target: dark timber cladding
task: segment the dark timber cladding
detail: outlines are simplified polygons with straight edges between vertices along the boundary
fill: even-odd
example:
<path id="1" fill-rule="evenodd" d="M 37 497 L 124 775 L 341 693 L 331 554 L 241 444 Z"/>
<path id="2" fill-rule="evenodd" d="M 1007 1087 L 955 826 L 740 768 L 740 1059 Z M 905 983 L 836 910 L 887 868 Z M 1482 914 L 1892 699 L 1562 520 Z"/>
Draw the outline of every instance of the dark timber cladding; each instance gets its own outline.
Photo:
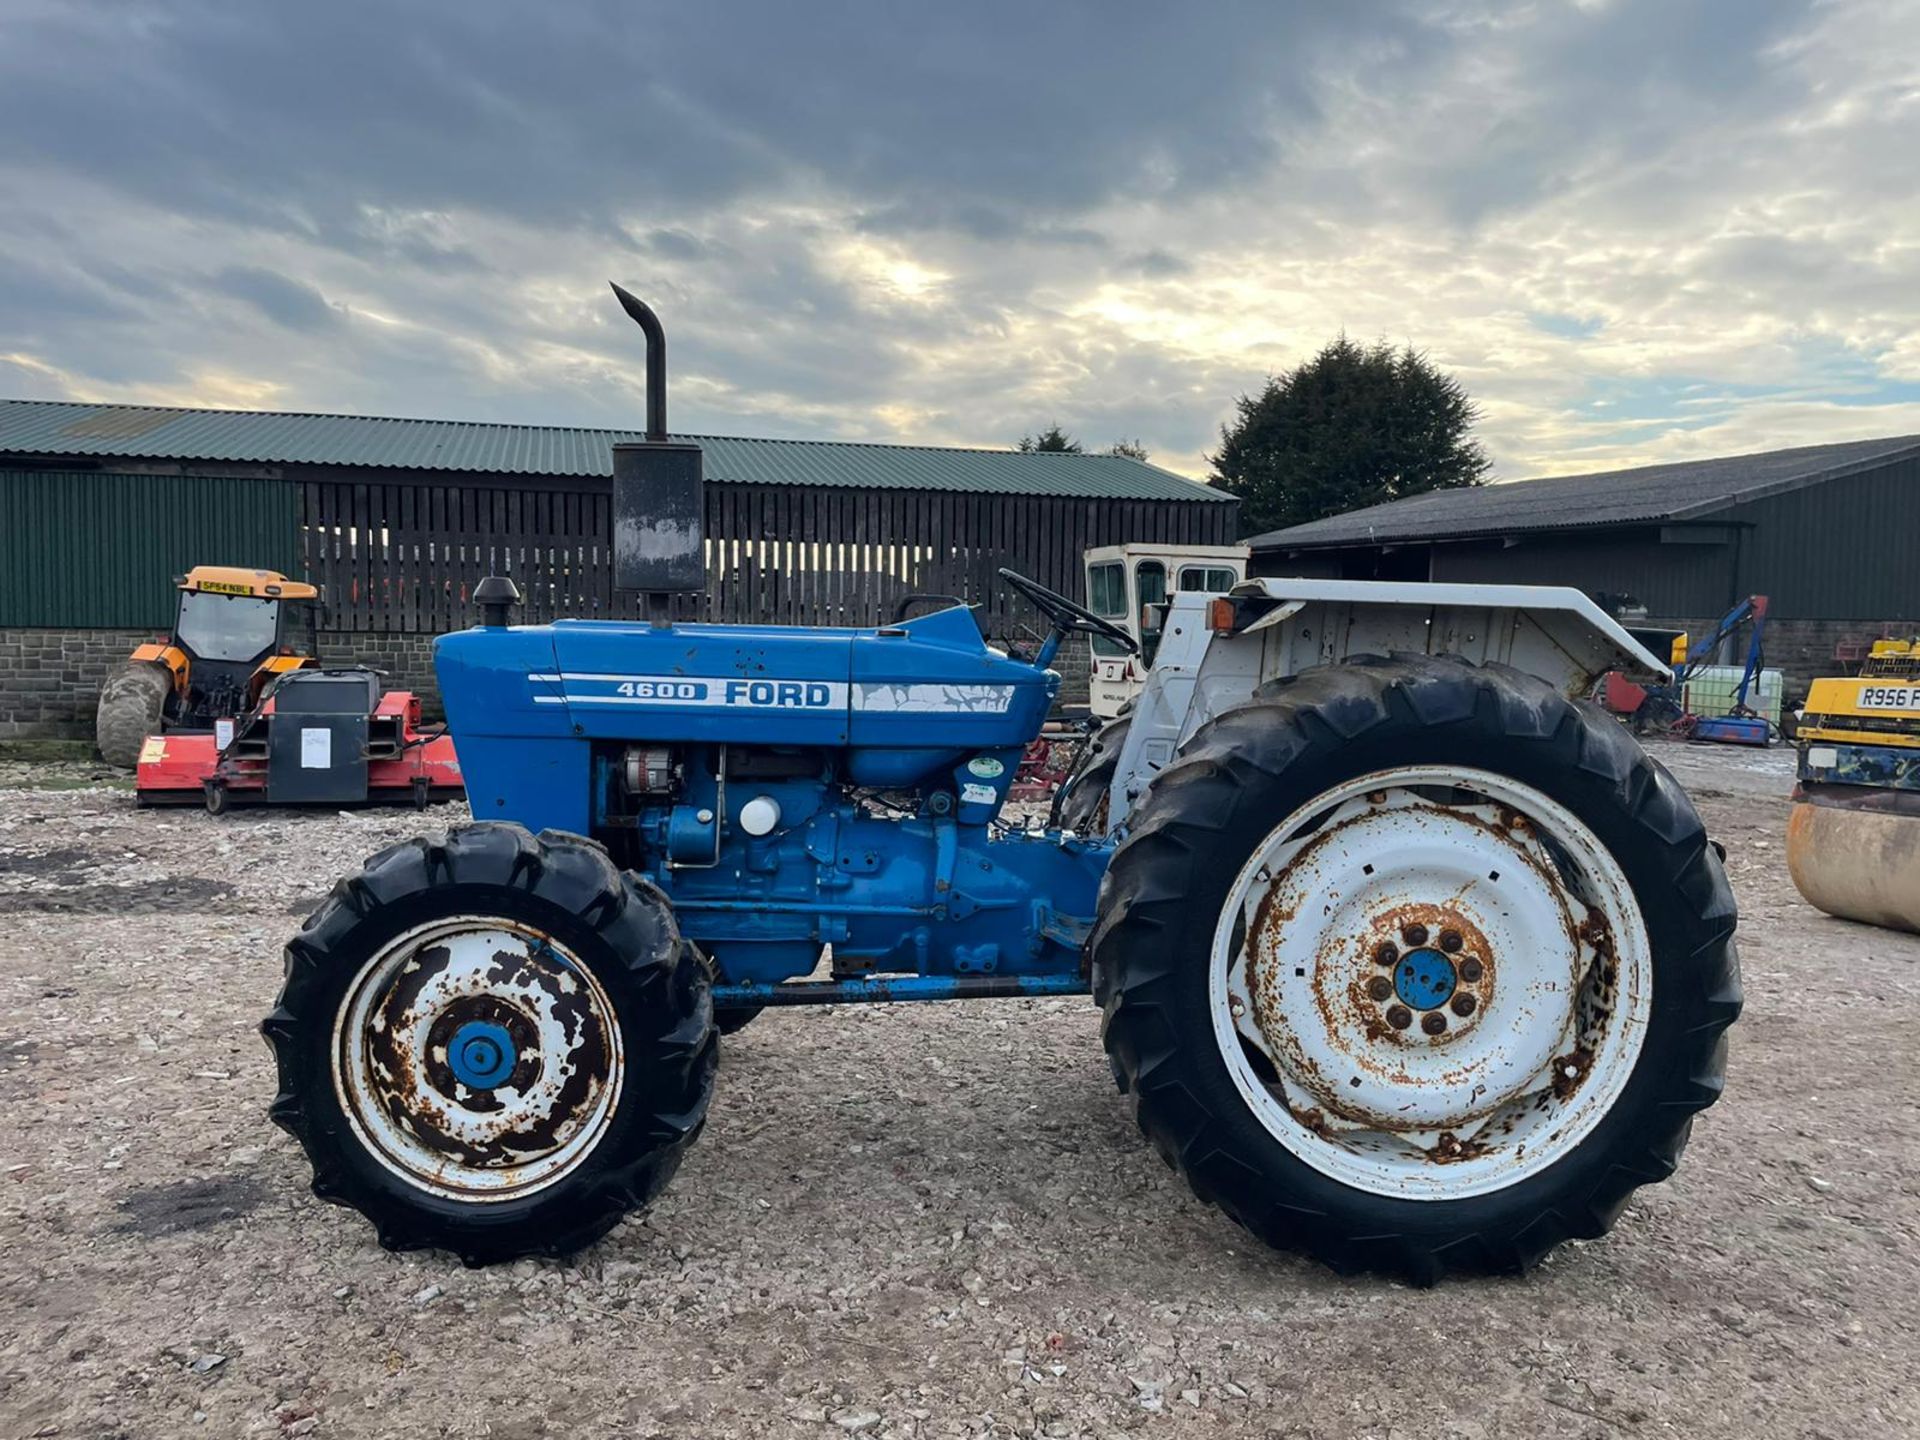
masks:
<path id="1" fill-rule="evenodd" d="M 1073 497 L 708 482 L 705 498 L 708 591 L 674 601 L 680 618 L 739 623 L 866 626 L 891 618 L 898 603 L 911 593 L 954 595 L 982 607 L 982 626 L 998 638 L 1035 621 L 1012 605 L 994 572 L 1007 565 L 1068 596 L 1081 597 L 1083 550 L 1137 539 L 1196 544 L 1231 543 L 1236 507 L 1211 501 L 1110 500 Z M 328 587 L 334 628 L 349 631 L 440 632 L 474 623 L 471 590 L 487 573 L 511 574 L 525 597 L 520 619 L 528 623 L 563 617 L 641 619 L 638 596 L 613 589 L 609 485 L 501 484 L 499 477 L 386 477 L 302 481 L 304 568 L 310 579 Z"/>

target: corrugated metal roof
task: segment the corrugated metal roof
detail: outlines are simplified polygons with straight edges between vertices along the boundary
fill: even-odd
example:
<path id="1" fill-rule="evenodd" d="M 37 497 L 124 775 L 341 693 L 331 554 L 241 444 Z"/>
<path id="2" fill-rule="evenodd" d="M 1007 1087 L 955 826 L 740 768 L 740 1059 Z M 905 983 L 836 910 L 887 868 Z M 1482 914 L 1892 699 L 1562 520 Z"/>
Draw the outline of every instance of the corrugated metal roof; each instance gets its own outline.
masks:
<path id="1" fill-rule="evenodd" d="M 0 454 L 362 466 L 558 476 L 609 476 L 613 443 L 644 438 L 636 431 L 350 416 L 0 400 Z M 707 477 L 716 481 L 1081 497 L 1123 500 L 1233 501 L 1234 496 L 1151 465 L 1123 457 L 843 442 L 685 435 L 703 446 Z"/>
<path id="2" fill-rule="evenodd" d="M 1344 545 L 1470 537 L 1615 524 L 1696 520 L 1737 505 L 1920 454 L 1920 435 L 1833 444 L 1587 474 L 1526 480 L 1469 489 L 1440 491 L 1358 510 L 1258 536 L 1247 542 L 1257 549 L 1308 549 Z"/>

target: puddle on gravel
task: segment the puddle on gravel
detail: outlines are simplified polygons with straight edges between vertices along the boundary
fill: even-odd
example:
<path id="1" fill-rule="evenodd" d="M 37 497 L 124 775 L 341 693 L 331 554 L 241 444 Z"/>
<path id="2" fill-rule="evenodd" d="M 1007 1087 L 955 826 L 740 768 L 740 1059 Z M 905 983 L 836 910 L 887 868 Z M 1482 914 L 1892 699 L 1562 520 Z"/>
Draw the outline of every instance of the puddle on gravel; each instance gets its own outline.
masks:
<path id="1" fill-rule="evenodd" d="M 99 858 L 95 853 L 80 848 L 68 847 L 39 852 L 10 852 L 0 855 L 0 872 L 21 875 L 43 875 L 95 865 Z"/>
<path id="2" fill-rule="evenodd" d="M 112 1228 L 113 1233 L 155 1236 L 208 1229 L 256 1209 L 268 1199 L 267 1189 L 253 1177 L 237 1176 L 175 1182 L 138 1189 L 123 1197 L 116 1206 L 127 1218 Z"/>

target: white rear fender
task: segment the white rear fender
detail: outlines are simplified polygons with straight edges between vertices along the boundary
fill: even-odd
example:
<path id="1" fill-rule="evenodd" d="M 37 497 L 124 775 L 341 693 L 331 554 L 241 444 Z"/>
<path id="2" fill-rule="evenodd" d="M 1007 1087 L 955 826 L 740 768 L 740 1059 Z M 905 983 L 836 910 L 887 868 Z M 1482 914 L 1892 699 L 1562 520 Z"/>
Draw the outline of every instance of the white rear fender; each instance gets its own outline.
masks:
<path id="1" fill-rule="evenodd" d="M 1571 588 L 1264 578 L 1245 581 L 1230 591 L 1239 618 L 1235 630 L 1215 632 L 1208 624 L 1213 595 L 1179 591 L 1172 598 L 1163 639 L 1135 711 L 1115 775 L 1108 809 L 1114 826 L 1189 736 L 1214 716 L 1247 700 L 1262 683 L 1360 655 L 1405 653 L 1457 656 L 1476 664 L 1501 663 L 1545 680 L 1570 696 L 1583 695 L 1602 674 L 1614 669 L 1635 680 L 1664 682 L 1669 669 L 1585 595 Z"/>

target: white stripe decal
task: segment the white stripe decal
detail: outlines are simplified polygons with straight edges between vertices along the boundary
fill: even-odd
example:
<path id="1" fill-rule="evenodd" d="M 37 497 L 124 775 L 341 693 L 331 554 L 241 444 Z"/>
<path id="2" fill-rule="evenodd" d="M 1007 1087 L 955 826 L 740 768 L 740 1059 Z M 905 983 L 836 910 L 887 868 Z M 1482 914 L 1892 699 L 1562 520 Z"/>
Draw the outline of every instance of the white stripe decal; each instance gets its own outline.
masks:
<path id="1" fill-rule="evenodd" d="M 530 683 L 562 685 L 566 693 L 533 695 L 535 704 L 639 705 L 672 708 L 729 708 L 813 711 L 851 708 L 867 714 L 1005 714 L 1011 709 L 1016 687 L 1011 684 L 968 684 L 812 681 L 724 677 L 655 676 L 600 672 L 566 672 L 552 675 L 528 674 Z"/>
<path id="2" fill-rule="evenodd" d="M 1011 708 L 1015 687 L 1010 684 L 866 683 L 857 686 L 854 695 L 854 709 L 870 713 L 1004 713 Z"/>

